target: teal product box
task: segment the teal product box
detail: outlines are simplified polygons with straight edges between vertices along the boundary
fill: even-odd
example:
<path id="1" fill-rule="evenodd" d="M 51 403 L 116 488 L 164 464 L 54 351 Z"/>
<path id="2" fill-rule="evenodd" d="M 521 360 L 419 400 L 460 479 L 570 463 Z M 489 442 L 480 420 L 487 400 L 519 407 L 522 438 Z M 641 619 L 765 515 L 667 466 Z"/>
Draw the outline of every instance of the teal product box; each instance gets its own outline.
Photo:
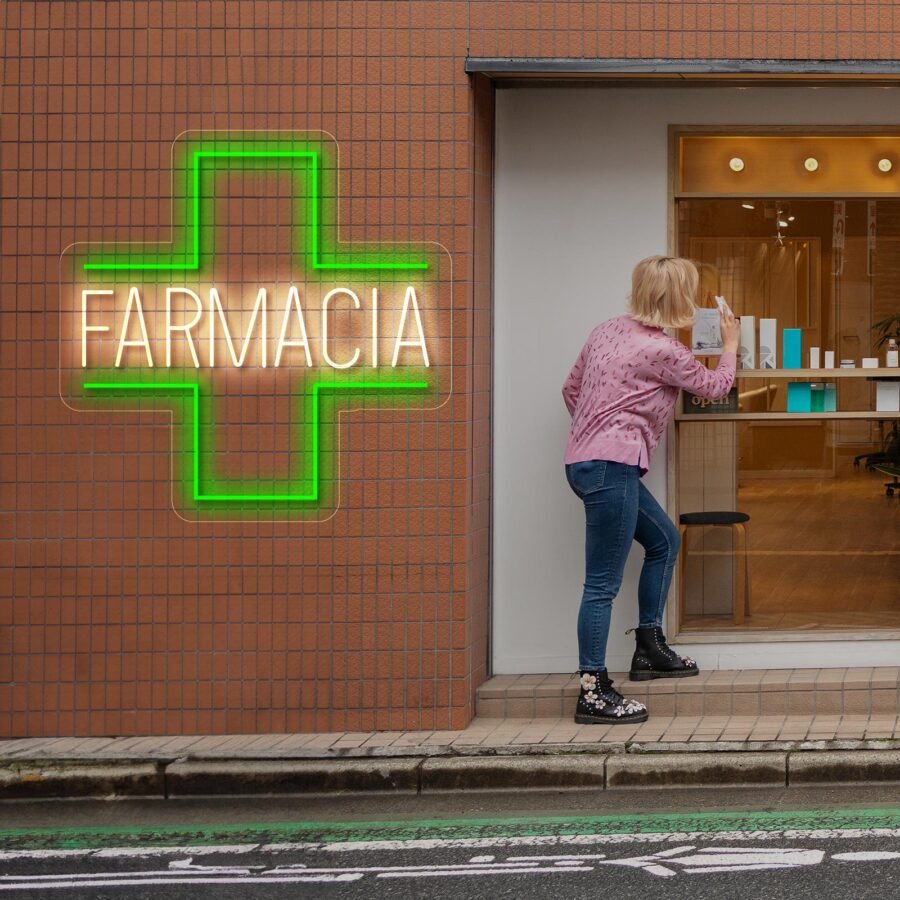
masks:
<path id="1" fill-rule="evenodd" d="M 821 383 L 811 383 L 811 412 L 823 412 L 825 403 L 825 386 Z"/>
<path id="2" fill-rule="evenodd" d="M 798 328 L 785 328 L 783 331 L 783 368 L 802 368 L 802 330 Z"/>
<path id="3" fill-rule="evenodd" d="M 812 392 L 810 383 L 800 382 L 792 382 L 788 384 L 787 407 L 787 412 L 804 413 L 812 412 Z"/>
<path id="4" fill-rule="evenodd" d="M 833 383 L 825 383 L 824 388 L 824 401 L 823 412 L 837 412 L 837 407 L 836 399 L 837 395 L 837 386 Z"/>

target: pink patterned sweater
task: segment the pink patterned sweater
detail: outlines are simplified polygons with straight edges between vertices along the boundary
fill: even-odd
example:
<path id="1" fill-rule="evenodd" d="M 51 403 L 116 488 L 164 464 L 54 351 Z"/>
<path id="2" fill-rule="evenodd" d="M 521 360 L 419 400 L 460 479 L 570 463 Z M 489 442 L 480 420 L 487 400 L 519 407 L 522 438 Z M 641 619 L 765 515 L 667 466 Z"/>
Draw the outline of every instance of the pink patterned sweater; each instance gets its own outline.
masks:
<path id="1" fill-rule="evenodd" d="M 723 353 L 714 371 L 696 360 L 688 347 L 658 328 L 643 325 L 627 315 L 621 315 L 599 325 L 591 332 L 562 389 L 564 400 L 573 420 L 565 454 L 565 464 L 595 459 L 603 459 L 639 466 L 641 475 L 648 470 L 651 457 L 672 414 L 680 387 L 704 398 L 715 399 L 726 396 L 733 384 L 736 362 L 735 353 Z"/>

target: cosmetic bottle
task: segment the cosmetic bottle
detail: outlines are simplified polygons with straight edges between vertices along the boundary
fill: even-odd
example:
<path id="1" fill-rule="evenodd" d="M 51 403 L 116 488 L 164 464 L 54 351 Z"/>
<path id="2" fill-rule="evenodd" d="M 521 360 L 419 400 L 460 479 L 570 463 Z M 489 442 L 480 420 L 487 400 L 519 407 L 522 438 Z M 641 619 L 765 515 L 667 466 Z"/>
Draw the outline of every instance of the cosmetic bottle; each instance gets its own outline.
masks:
<path id="1" fill-rule="evenodd" d="M 897 341 L 893 338 L 889 338 L 888 347 L 886 354 L 886 367 L 898 367 L 900 364 Z"/>

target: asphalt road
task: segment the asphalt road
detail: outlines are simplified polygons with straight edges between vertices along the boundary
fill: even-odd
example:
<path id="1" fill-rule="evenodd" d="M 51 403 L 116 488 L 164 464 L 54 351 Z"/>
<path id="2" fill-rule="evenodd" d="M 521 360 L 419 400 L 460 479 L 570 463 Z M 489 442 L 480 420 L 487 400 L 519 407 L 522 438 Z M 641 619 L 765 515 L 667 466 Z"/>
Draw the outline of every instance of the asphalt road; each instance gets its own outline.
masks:
<path id="1" fill-rule="evenodd" d="M 440 798 L 353 798 L 173 803 L 9 804 L 0 806 L 0 896 L 97 900 L 108 898 L 391 898 L 459 897 L 472 898 L 641 898 L 665 895 L 667 900 L 741 898 L 900 898 L 900 791 L 895 787 L 842 791 L 606 792 L 603 796 L 582 794 L 452 795 Z"/>

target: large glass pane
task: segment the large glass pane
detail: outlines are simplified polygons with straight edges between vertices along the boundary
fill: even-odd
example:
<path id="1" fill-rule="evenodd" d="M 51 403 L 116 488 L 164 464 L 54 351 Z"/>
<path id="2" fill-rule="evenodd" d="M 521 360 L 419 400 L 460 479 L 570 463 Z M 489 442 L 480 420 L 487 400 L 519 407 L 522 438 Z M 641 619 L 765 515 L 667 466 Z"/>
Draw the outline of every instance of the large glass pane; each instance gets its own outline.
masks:
<path id="1" fill-rule="evenodd" d="M 687 527 L 685 536 L 683 618 L 684 629 L 755 629 L 900 628 L 900 490 L 890 496 L 891 464 L 900 461 L 900 421 L 895 413 L 876 411 L 876 391 L 885 376 L 867 377 L 861 371 L 863 357 L 886 358 L 876 323 L 900 313 L 900 201 L 894 199 L 681 199 L 677 205 L 679 253 L 696 261 L 701 271 L 701 305 L 714 306 L 713 295 L 724 294 L 737 315 L 777 320 L 778 366 L 782 367 L 783 328 L 802 329 L 802 367 L 809 367 L 808 348 L 834 351 L 836 360 L 853 359 L 861 377 L 831 378 L 823 370 L 820 382 L 795 376 L 738 378 L 739 417 L 683 421 L 678 422 L 679 513 L 726 510 L 748 513 L 746 553 L 742 553 L 741 529 L 728 525 Z M 865 418 L 816 418 L 788 413 L 788 386 L 793 380 L 813 384 L 811 410 L 867 413 Z M 749 603 L 744 603 L 745 574 Z"/>

